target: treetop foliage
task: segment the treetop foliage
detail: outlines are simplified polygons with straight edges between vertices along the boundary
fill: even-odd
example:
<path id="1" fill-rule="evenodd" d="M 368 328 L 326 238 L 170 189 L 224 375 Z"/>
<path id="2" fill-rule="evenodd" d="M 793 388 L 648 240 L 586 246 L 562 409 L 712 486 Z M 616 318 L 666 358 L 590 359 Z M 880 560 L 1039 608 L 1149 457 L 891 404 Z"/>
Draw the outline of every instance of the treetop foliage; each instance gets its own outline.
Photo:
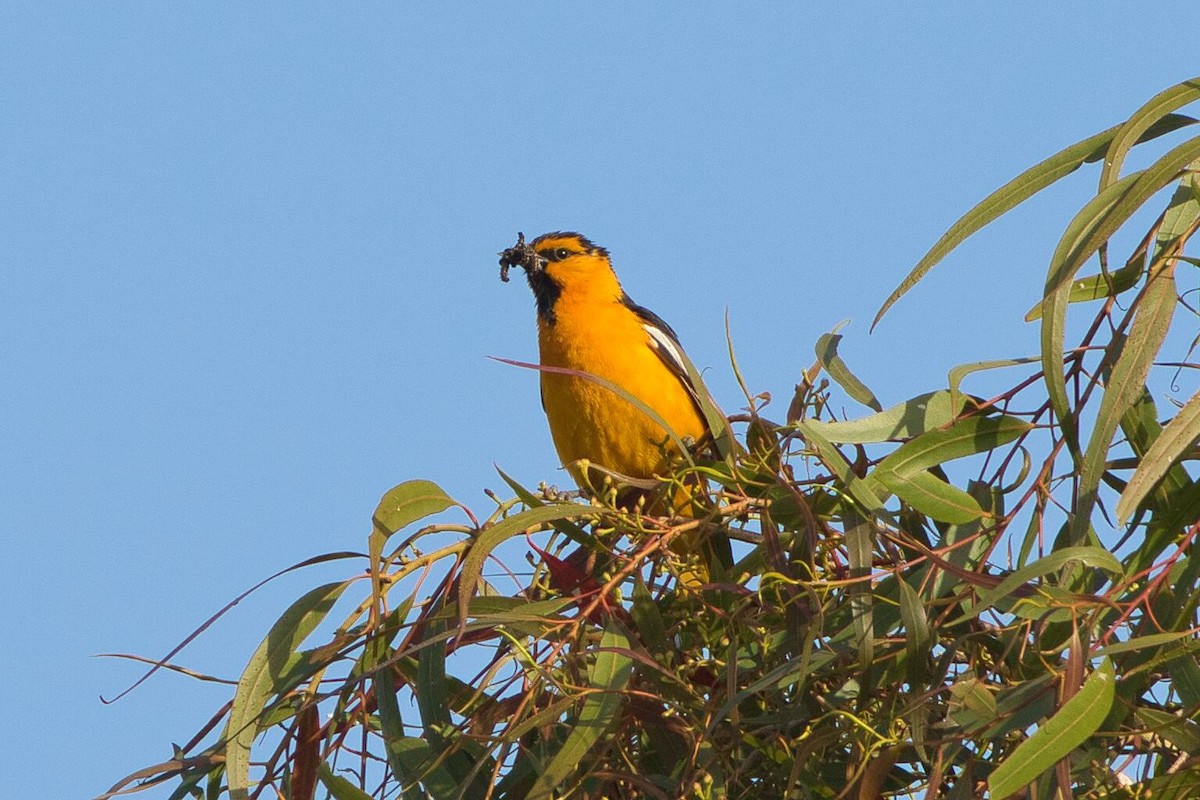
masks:
<path id="1" fill-rule="evenodd" d="M 749 391 L 718 456 L 696 457 L 660 487 L 666 493 L 702 478 L 708 512 L 693 519 L 662 518 L 617 506 L 613 486 L 597 487 L 588 500 L 523 485 L 501 473 L 511 495 L 473 512 L 428 481 L 410 480 L 387 492 L 374 513 L 368 556 L 338 552 L 306 561 L 352 560 L 353 575 L 300 596 L 266 634 L 226 704 L 171 758 L 122 779 L 112 793 L 171 783 L 174 798 L 388 798 L 450 800 L 570 798 L 1091 798 L 1200 797 L 1200 584 L 1200 524 L 1197 260 L 1187 249 L 1200 223 L 1200 138 L 1181 109 L 1200 102 L 1200 78 L 1155 95 L 1125 121 L 1057 153 L 996 190 L 954 224 L 887 299 L 875 322 L 943 257 L 976 231 L 1076 169 L 1097 164 L 1098 189 L 1071 220 L 1030 298 L 1029 320 L 1041 327 L 1041 352 L 957 366 L 943 385 L 886 409 L 839 356 L 840 333 L 825 334 L 783 412 Z M 713 536 L 734 540 L 736 564 L 697 564 Z M 978 397 L 966 389 L 984 371 L 1007 388 Z M 1136 146 L 1150 165 L 1128 171 L 1125 158 Z M 831 409 L 860 403 L 862 414 L 839 419 Z"/>

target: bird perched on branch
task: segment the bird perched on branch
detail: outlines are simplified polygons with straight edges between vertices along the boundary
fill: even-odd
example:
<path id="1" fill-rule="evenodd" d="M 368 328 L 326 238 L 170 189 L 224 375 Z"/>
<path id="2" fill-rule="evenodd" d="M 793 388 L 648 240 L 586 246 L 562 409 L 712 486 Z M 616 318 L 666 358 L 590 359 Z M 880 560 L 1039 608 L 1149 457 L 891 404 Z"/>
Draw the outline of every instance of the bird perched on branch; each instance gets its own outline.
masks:
<path id="1" fill-rule="evenodd" d="M 713 404 L 671 327 L 654 313 L 634 302 L 623 290 L 612 267 L 608 251 L 577 232 L 553 232 L 526 243 L 520 233 L 517 245 L 500 253 L 503 281 L 512 266 L 522 267 L 536 299 L 541 370 L 541 400 L 559 457 L 582 488 L 600 488 L 607 473 L 627 485 L 617 501 L 636 499 L 657 478 L 670 476 L 691 446 L 713 443 Z M 675 491 L 649 509 L 695 515 L 696 492 Z"/>

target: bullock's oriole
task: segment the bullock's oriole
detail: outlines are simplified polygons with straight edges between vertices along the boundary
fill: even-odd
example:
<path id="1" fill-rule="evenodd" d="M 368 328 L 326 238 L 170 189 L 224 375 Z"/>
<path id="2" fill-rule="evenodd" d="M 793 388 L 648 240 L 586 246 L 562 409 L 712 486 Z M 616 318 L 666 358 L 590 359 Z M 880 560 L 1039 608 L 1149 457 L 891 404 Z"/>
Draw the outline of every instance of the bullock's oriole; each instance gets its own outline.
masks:
<path id="1" fill-rule="evenodd" d="M 567 370 L 601 379 L 546 370 L 540 373 L 542 403 L 558 455 L 581 487 L 601 487 L 604 474 L 593 471 L 583 475 L 581 461 L 636 479 L 668 476 L 681 457 L 677 442 L 702 442 L 711 435 L 698 401 L 705 388 L 690 379 L 679 341 L 671 327 L 655 314 L 634 302 L 623 290 L 613 270 L 608 251 L 575 232 L 553 232 L 526 243 L 521 236 L 516 246 L 501 253 L 502 276 L 506 281 L 509 266 L 522 266 L 536 299 L 540 359 L 542 366 Z M 676 512 L 691 515 L 692 492 L 678 492 L 668 505 Z M 646 406 L 672 430 L 673 436 L 649 414 L 604 383 L 611 383 Z M 637 497 L 636 490 L 626 490 L 619 500 Z"/>

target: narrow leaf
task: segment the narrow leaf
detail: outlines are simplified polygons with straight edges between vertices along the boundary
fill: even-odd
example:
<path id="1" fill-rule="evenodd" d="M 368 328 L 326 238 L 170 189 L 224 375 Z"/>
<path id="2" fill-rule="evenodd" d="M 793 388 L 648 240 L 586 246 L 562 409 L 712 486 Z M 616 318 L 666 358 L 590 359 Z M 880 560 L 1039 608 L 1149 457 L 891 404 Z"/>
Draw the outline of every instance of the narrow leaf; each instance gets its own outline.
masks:
<path id="1" fill-rule="evenodd" d="M 932 429 L 941 427 L 950 423 L 964 407 L 966 398 L 958 397 L 956 402 L 952 402 L 951 393 L 943 390 L 916 396 L 881 412 L 854 420 L 826 422 L 810 420 L 806 423 L 830 442 L 855 444 L 880 442 L 889 440 L 911 438 Z"/>
<path id="2" fill-rule="evenodd" d="M 948 461 L 989 451 L 1015 440 L 1032 428 L 1030 424 L 1016 417 L 1005 415 L 990 417 L 970 417 L 958 420 L 947 428 L 928 431 L 902 445 L 878 464 L 872 474 L 876 477 L 890 473 L 903 477 L 910 477 L 919 472 Z"/>
<path id="3" fill-rule="evenodd" d="M 1105 658 L 1097 670 L 1089 675 L 1078 692 L 1068 701 L 1028 739 L 1021 743 L 989 776 L 988 781 L 991 796 L 997 800 L 1008 797 L 1024 789 L 1098 730 L 1113 704 L 1116 679 L 1111 661 Z"/>
<path id="4" fill-rule="evenodd" d="M 418 800 L 421 796 L 417 782 L 420 776 L 419 770 L 410 771 L 411 764 L 400 757 L 401 748 L 396 746 L 405 736 L 402 717 L 397 697 L 397 690 L 391 666 L 374 670 L 372 681 L 377 705 L 379 722 L 389 766 L 403 790 L 403 797 L 407 800 Z M 367 667 L 372 668 L 391 659 L 393 652 L 387 641 L 381 638 L 368 645 L 371 651 Z"/>
<path id="5" fill-rule="evenodd" d="M 442 489 L 432 482 L 424 480 L 412 480 L 398 485 L 384 494 L 372 518 L 372 531 L 368 541 L 373 592 L 377 598 L 380 594 L 379 572 L 382 568 L 381 562 L 383 547 L 390 536 L 416 521 L 445 510 L 456 503 Z"/>
<path id="6" fill-rule="evenodd" d="M 1195 448 L 1200 439 L 1200 392 L 1192 397 L 1166 426 L 1143 457 L 1130 479 L 1117 504 L 1118 523 L 1124 526 L 1133 512 L 1173 465 L 1179 463 L 1184 455 Z"/>
<path id="7" fill-rule="evenodd" d="M 576 503 L 560 503 L 529 509 L 508 517 L 482 531 L 471 545 L 464 559 L 459 583 L 458 602 L 460 613 L 464 613 L 477 586 L 484 565 L 491 552 L 503 542 L 526 531 L 552 521 L 576 518 L 593 514 L 592 508 Z"/>
<path id="8" fill-rule="evenodd" d="M 798 421 L 791 424 L 803 438 L 807 445 L 815 451 L 822 462 L 835 475 L 850 497 L 874 518 L 886 521 L 892 520 L 892 514 L 884 507 L 883 502 L 866 480 L 858 477 L 840 451 L 830 442 L 808 421 Z"/>
<path id="9" fill-rule="evenodd" d="M 827 333 L 819 337 L 815 346 L 816 356 L 830 377 L 840 385 L 851 398 L 877 411 L 883 411 L 882 405 L 868 387 L 852 373 L 836 350 L 843 337 L 836 333 Z"/>
<path id="10" fill-rule="evenodd" d="M 940 479 L 928 471 L 917 472 L 909 475 L 900 475 L 886 471 L 877 471 L 870 476 L 869 481 L 873 479 L 892 493 L 916 510 L 938 521 L 958 525 L 972 522 L 986 515 L 976 499 L 966 492 Z"/>
<path id="11" fill-rule="evenodd" d="M 1125 193 L 1131 190 L 1140 173 L 1125 178 L 1105 190 L 1085 204 L 1068 225 L 1050 261 L 1042 305 L 1041 352 L 1043 375 L 1050 402 L 1061 428 L 1063 437 L 1073 457 L 1078 459 L 1080 451 L 1076 423 L 1067 392 L 1063 364 L 1066 320 L 1070 282 L 1081 261 L 1073 261 L 1073 255 L 1090 233 Z"/>
<path id="12" fill-rule="evenodd" d="M 1176 303 L 1176 293 L 1173 264 L 1163 262 L 1152 274 L 1119 357 L 1113 366 L 1100 403 L 1092 434 L 1080 465 L 1079 484 L 1069 536 L 1071 543 L 1082 542 L 1086 534 L 1102 477 L 1112 439 L 1121 420 L 1143 393 L 1146 379 L 1169 329 Z"/>
<path id="13" fill-rule="evenodd" d="M 1167 712 L 1152 708 L 1138 708 L 1135 713 L 1138 721 L 1153 733 L 1161 737 L 1182 753 L 1193 753 L 1200 752 L 1200 726 L 1195 721 Z"/>
<path id="14" fill-rule="evenodd" d="M 1159 123 L 1172 112 L 1200 98 L 1200 76 L 1177 84 L 1157 94 L 1131 115 L 1114 136 L 1106 151 L 1099 185 L 1101 189 L 1116 181 L 1127 153 L 1154 125 Z"/>
<path id="15" fill-rule="evenodd" d="M 904 579 L 898 580 L 901 617 L 905 632 L 905 647 L 908 664 L 907 670 L 910 681 L 915 686 L 925 677 L 926 670 L 925 665 L 929 656 L 930 630 L 924 607 L 918 594 Z"/>
<path id="16" fill-rule="evenodd" d="M 1086 302 L 1118 295 L 1134 287 L 1145 269 L 1142 259 L 1138 258 L 1132 260 L 1122 267 L 1107 274 L 1101 273 L 1074 280 L 1071 284 L 1067 297 L 1067 304 Z M 1029 310 L 1024 318 L 1026 322 L 1033 322 L 1042 317 L 1043 304 L 1040 302 Z"/>
<path id="17" fill-rule="evenodd" d="M 1161 189 L 1177 179 L 1181 171 L 1200 156 L 1200 137 L 1194 137 L 1171 149 L 1144 171 L 1123 178 L 1105 191 L 1121 185 L 1130 177 L 1138 176 L 1134 184 L 1120 194 L 1119 199 L 1073 251 L 1069 260 L 1063 264 L 1061 280 L 1068 282 L 1080 266 L 1089 258 L 1139 209 Z"/>
<path id="18" fill-rule="evenodd" d="M 1065 547 L 1046 556 L 1009 574 L 996 586 L 980 595 L 978 601 L 970 612 L 950 624 L 956 624 L 977 615 L 994 606 L 1010 595 L 1019 587 L 1041 576 L 1058 571 L 1070 562 L 1078 562 L 1083 565 L 1105 570 L 1117 576 L 1123 575 L 1123 569 L 1120 561 L 1108 551 L 1097 547 Z"/>
<path id="19" fill-rule="evenodd" d="M 289 687 L 281 685 L 280 679 L 293 671 L 298 646 L 326 616 L 342 593 L 352 581 L 327 584 L 313 589 L 294 602 L 272 627 L 249 661 L 238 682 L 226 728 L 226 772 L 231 800 L 248 800 L 250 751 L 258 730 L 258 720 L 270 696 Z"/>
<path id="20" fill-rule="evenodd" d="M 952 406 L 961 408 L 963 402 L 959 390 L 960 384 L 966 376 L 975 372 L 1022 365 L 1036 362 L 1040 359 L 1028 357 L 1011 359 L 991 360 L 964 364 L 952 368 L 948 374 L 948 383 Z"/>
<path id="21" fill-rule="evenodd" d="M 845 537 L 851 578 L 856 579 L 848 588 L 851 616 L 859 658 L 860 669 L 867 671 L 874 659 L 873 595 L 870 576 L 873 559 L 875 532 L 873 526 L 858 511 L 851 510 L 845 514 Z"/>
<path id="22" fill-rule="evenodd" d="M 456 504 L 436 483 L 425 480 L 412 480 L 398 485 L 384 494 L 373 516 L 376 533 L 386 538 L 414 522 L 442 511 Z"/>
<path id="23" fill-rule="evenodd" d="M 582 767 L 586 769 L 584 758 L 596 743 L 616 722 L 623 703 L 622 691 L 627 687 L 632 674 L 632 660 L 628 654 L 630 640 L 618 624 L 612 623 L 603 633 L 596 655 L 596 659 L 589 671 L 589 684 L 592 691 L 585 699 L 577 722 L 560 748 L 541 771 L 533 787 L 526 796 L 527 800 L 552 797 L 567 779 Z"/>
<path id="24" fill-rule="evenodd" d="M 364 792 L 346 778 L 333 772 L 327 763 L 322 762 L 319 767 L 318 775 L 321 783 L 329 793 L 333 800 L 373 800 L 372 796 Z"/>
<path id="25" fill-rule="evenodd" d="M 413 688 L 422 722 L 427 733 L 433 733 L 450 724 L 451 718 L 446 668 L 446 642 L 438 637 L 447 630 L 446 621 L 431 615 L 426 623 L 423 634 L 428 640 L 417 653 L 418 668 L 416 684 Z"/>
<path id="26" fill-rule="evenodd" d="M 1022 173 L 989 195 L 954 223 L 889 296 L 875 316 L 871 327 L 872 331 L 888 309 L 893 305 L 951 251 L 974 233 L 1045 188 L 1079 168 L 1082 164 L 1102 156 L 1123 126 L 1117 125 L 1069 147 L 1050 157 Z M 1142 135 L 1141 142 L 1197 122 L 1192 118 L 1180 115 L 1169 115 Z"/>

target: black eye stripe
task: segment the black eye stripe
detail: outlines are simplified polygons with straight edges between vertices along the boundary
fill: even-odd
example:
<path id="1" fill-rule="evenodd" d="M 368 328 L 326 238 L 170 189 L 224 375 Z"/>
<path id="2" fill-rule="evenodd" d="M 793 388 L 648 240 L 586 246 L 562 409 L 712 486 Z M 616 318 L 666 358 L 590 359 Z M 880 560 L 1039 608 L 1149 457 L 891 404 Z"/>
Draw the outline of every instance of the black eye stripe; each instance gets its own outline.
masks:
<path id="1" fill-rule="evenodd" d="M 547 248 L 538 251 L 538 254 L 549 261 L 555 262 L 563 260 L 577 253 L 565 247 L 558 247 L 556 248 Z"/>

